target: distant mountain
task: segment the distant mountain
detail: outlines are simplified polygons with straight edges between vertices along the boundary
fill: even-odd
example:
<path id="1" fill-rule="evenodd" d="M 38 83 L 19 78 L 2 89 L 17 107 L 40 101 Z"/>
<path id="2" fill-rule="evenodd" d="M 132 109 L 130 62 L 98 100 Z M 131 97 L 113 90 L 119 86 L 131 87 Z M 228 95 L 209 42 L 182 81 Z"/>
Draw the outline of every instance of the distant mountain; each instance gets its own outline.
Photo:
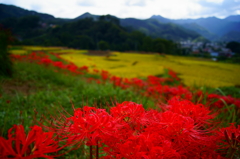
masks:
<path id="1" fill-rule="evenodd" d="M 13 18 L 18 18 L 26 16 L 30 16 L 34 15 L 38 16 L 42 19 L 47 20 L 51 19 L 55 19 L 55 17 L 51 15 L 43 13 L 39 13 L 35 11 L 32 11 L 26 10 L 22 8 L 16 6 L 10 5 L 0 4 L 0 20 L 7 19 L 5 18 L 10 18 L 15 17 Z"/>
<path id="2" fill-rule="evenodd" d="M 0 24 L 10 29 L 17 40 L 13 41 L 16 43 L 25 45 L 56 46 L 64 46 L 73 48 L 93 50 L 108 50 L 127 51 L 156 52 L 170 54 L 181 54 L 181 51 L 178 45 L 172 41 L 160 38 L 152 38 L 142 33 L 136 29 L 129 31 L 129 29 L 122 27 L 118 18 L 110 15 L 102 15 L 100 16 L 87 13 L 73 19 L 64 19 L 56 18 L 50 15 L 35 12 L 8 5 L 1 5 L 1 9 L 0 18 Z M 150 20 L 158 23 L 156 20 Z"/>
<path id="3" fill-rule="evenodd" d="M 223 41 L 236 41 L 240 42 L 240 32 L 236 31 L 233 31 L 229 32 L 226 34 L 222 36 L 220 40 Z"/>
<path id="4" fill-rule="evenodd" d="M 233 22 L 240 22 L 240 15 L 231 15 L 233 16 L 229 16 L 225 18 L 225 20 Z"/>
<path id="5" fill-rule="evenodd" d="M 142 32 L 152 37 L 156 38 L 158 37 L 176 41 L 192 39 L 192 40 L 197 39 L 205 40 L 204 38 L 211 40 L 233 39 L 237 40 L 239 38 L 226 37 L 232 35 L 232 32 L 240 32 L 240 15 L 236 15 L 230 16 L 224 19 L 220 19 L 215 17 L 204 18 L 194 19 L 182 19 L 174 20 L 163 17 L 159 15 L 153 15 L 150 19 L 141 20 L 132 18 L 120 19 L 111 15 L 107 15 L 107 18 L 110 18 L 110 21 L 115 20 L 115 24 L 119 23 L 122 26 L 127 28 L 132 31 L 137 30 Z M 56 18 L 50 14 L 39 13 L 35 11 L 31 11 L 18 7 L 11 5 L 0 4 L 0 23 L 3 23 L 11 25 L 20 18 L 28 16 L 36 16 L 40 18 L 41 23 L 46 23 L 49 25 L 58 25 L 87 18 L 91 18 L 96 21 L 103 16 L 97 15 L 93 15 L 87 12 L 73 19 L 68 19 Z"/>
<path id="6" fill-rule="evenodd" d="M 28 10 L 15 6 L 11 5 L 7 5 L 3 4 L 0 3 L 0 22 L 7 19 L 15 20 L 21 18 L 28 16 L 38 16 L 41 20 L 41 21 L 49 23 L 54 23 L 61 24 L 66 22 L 70 20 L 71 19 L 56 18 L 53 16 L 49 14 L 41 13 L 35 12 L 37 11 L 32 11 Z"/>
<path id="7" fill-rule="evenodd" d="M 149 36 L 156 38 L 158 37 L 172 40 L 177 41 L 181 40 L 192 39 L 192 40 L 200 37 L 200 34 L 199 34 L 194 31 L 189 30 L 182 27 L 178 25 L 171 23 L 162 23 L 157 20 L 151 19 L 142 20 L 131 18 L 127 18 L 125 19 L 120 19 L 120 24 L 124 27 L 129 27 L 133 29 L 138 30 L 144 33 Z"/>
<path id="8" fill-rule="evenodd" d="M 215 35 L 217 34 L 212 33 L 203 27 L 199 25 L 196 23 L 183 23 L 185 24 L 180 24 L 181 26 L 187 29 L 192 30 L 198 33 L 204 37 L 210 40 L 215 40 L 219 38 L 219 36 Z"/>
<path id="9" fill-rule="evenodd" d="M 161 16 L 154 15 L 149 19 L 156 19 L 161 22 L 164 23 L 172 23 L 180 25 L 187 29 L 189 29 L 193 30 L 197 32 L 206 38 L 210 40 L 218 40 L 223 39 L 220 37 L 230 35 L 232 35 L 227 33 L 234 32 L 240 32 L 240 15 L 236 15 L 230 16 L 224 19 L 220 19 L 215 17 L 202 18 L 196 19 L 184 19 L 174 20 L 165 18 Z"/>
<path id="10" fill-rule="evenodd" d="M 171 23 L 171 19 L 169 19 L 165 18 L 160 15 L 154 15 L 149 19 L 157 19 L 158 20 L 162 23 Z"/>
<path id="11" fill-rule="evenodd" d="M 87 12 L 73 19 L 74 20 L 76 20 L 88 18 L 94 18 L 92 19 L 96 20 L 100 17 L 98 15 L 94 15 L 89 13 L 90 12 Z"/>
<path id="12" fill-rule="evenodd" d="M 163 38 L 175 41 L 190 39 L 194 40 L 195 39 L 199 38 L 201 35 L 197 33 L 193 30 L 189 30 L 185 28 L 175 24 L 170 24 L 160 23 L 159 21 L 152 19 L 141 20 L 133 18 L 129 18 L 123 19 L 118 18 L 121 26 L 128 28 L 128 30 L 132 30 L 130 31 L 136 30 L 140 31 L 149 36 L 156 38 Z M 97 20 L 102 16 L 97 15 L 93 15 L 87 12 L 73 19 L 74 20 L 76 20 L 88 18 L 94 18 L 92 19 Z M 106 15 L 115 18 L 117 18 L 117 17 L 110 15 Z"/>

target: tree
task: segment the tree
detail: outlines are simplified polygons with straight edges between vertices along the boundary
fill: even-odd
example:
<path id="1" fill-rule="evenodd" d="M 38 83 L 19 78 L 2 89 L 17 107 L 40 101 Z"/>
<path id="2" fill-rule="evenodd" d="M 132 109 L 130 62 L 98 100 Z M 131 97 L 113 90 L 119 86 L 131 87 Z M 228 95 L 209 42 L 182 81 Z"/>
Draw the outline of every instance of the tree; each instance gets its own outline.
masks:
<path id="1" fill-rule="evenodd" d="M 40 18 L 37 16 L 28 16 L 20 18 L 20 20 L 18 22 L 18 26 L 20 30 L 32 29 L 37 27 L 39 26 Z"/>
<path id="2" fill-rule="evenodd" d="M 142 50 L 148 52 L 153 52 L 153 39 L 149 37 L 144 37 L 146 38 L 143 38 Z"/>
<path id="3" fill-rule="evenodd" d="M 119 19 L 115 17 L 108 14 L 109 15 L 103 15 L 99 17 L 99 21 L 107 21 L 119 26 L 120 24 L 120 23 Z"/>
<path id="4" fill-rule="evenodd" d="M 155 39 L 153 42 L 153 51 L 155 52 L 162 53 L 166 53 L 166 48 L 162 40 L 160 39 Z"/>
<path id="5" fill-rule="evenodd" d="M 12 76 L 12 63 L 9 56 L 8 48 L 7 48 L 12 38 L 11 33 L 10 31 L 6 29 L 1 26 L 0 27 L 0 76 L 10 76 L 8 77 Z"/>
<path id="6" fill-rule="evenodd" d="M 232 49 L 230 50 L 233 51 L 235 53 L 239 53 L 240 55 L 240 43 L 238 42 L 233 41 L 228 43 L 227 42 L 226 48 Z"/>
<path id="7" fill-rule="evenodd" d="M 110 48 L 108 42 L 102 40 L 98 42 L 99 49 L 102 50 L 108 50 Z"/>
<path id="8" fill-rule="evenodd" d="M 94 43 L 92 39 L 88 36 L 84 35 L 80 35 L 80 36 L 75 37 L 71 44 L 71 47 L 82 49 L 93 49 L 94 45 Z"/>

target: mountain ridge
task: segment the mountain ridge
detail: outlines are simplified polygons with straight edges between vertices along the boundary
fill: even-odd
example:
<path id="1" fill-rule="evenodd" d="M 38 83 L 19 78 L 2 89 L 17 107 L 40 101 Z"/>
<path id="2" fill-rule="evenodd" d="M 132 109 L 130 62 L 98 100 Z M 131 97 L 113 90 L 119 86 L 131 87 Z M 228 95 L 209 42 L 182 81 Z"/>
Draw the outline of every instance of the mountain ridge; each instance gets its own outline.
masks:
<path id="1" fill-rule="evenodd" d="M 240 33 L 240 15 L 232 15 L 227 17 L 223 19 L 220 19 L 216 17 L 212 17 L 193 19 L 169 19 L 159 15 L 154 15 L 147 19 L 127 18 L 120 18 L 110 15 L 110 16 L 118 19 L 120 23 L 123 27 L 126 27 L 131 30 L 137 30 L 142 32 L 149 36 L 151 36 L 155 38 L 158 37 L 176 41 L 183 40 L 189 40 L 199 39 L 201 36 L 208 40 L 215 41 L 225 39 L 233 39 L 228 37 L 232 31 L 233 32 Z M 39 13 L 35 11 L 30 11 L 16 6 L 1 4 L 0 2 L 0 21 L 10 17 L 16 18 L 20 18 L 29 15 L 36 15 L 40 17 L 42 21 L 55 24 L 64 24 L 64 23 L 86 18 L 92 18 L 97 21 L 101 15 L 94 15 L 88 12 L 85 13 L 77 17 L 72 19 L 56 18 L 52 15 L 43 13 Z"/>
<path id="2" fill-rule="evenodd" d="M 178 24 L 184 27 L 189 29 L 189 25 L 193 25 L 194 22 L 196 24 L 194 28 L 193 26 L 192 29 L 193 30 L 197 32 L 206 38 L 207 38 L 210 40 L 217 40 L 222 39 L 220 38 L 229 34 L 227 33 L 234 32 L 240 32 L 240 15 L 232 15 L 227 17 L 223 19 L 220 19 L 216 17 L 199 18 L 195 19 L 170 19 L 163 17 L 160 15 L 154 15 L 149 18 L 151 19 L 156 19 L 163 23 L 171 23 Z M 196 27 L 201 27 L 206 30 L 204 32 L 204 33 L 197 29 Z"/>

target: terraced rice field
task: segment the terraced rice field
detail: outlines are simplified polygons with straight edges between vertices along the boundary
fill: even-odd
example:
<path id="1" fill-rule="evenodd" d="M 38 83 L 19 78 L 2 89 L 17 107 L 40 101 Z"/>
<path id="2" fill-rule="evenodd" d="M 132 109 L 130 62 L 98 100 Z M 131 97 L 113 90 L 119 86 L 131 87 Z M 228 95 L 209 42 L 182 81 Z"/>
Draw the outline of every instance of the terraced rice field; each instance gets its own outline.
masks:
<path id="1" fill-rule="evenodd" d="M 179 76 L 187 86 L 206 86 L 210 87 L 233 86 L 240 85 L 240 65 L 216 62 L 213 61 L 196 58 L 177 56 L 154 54 L 123 53 L 121 52 L 112 52 L 108 54 L 100 55 L 94 55 L 88 54 L 88 50 L 77 50 L 55 47 L 27 47 L 17 50 L 12 50 L 12 53 L 17 54 L 25 54 L 32 51 L 44 51 L 58 53 L 60 57 L 66 60 L 70 61 L 74 63 L 78 66 L 82 66 L 84 65 L 89 67 L 90 71 L 94 72 L 94 69 L 101 70 L 106 70 L 112 74 L 117 76 L 130 78 L 135 77 L 145 78 L 149 75 L 159 75 L 163 74 L 165 68 L 169 68 L 173 70 L 179 74 Z"/>
<path id="2" fill-rule="evenodd" d="M 173 70 L 178 73 L 180 77 L 187 86 L 207 86 L 211 87 L 230 86 L 240 85 L 240 65 L 223 63 L 220 63 L 212 61 L 205 61 L 200 59 L 185 57 L 165 55 L 153 54 L 144 54 L 126 53 L 114 52 L 109 56 L 90 56 L 80 53 L 62 54 L 61 57 L 74 63 L 79 66 L 85 65 L 93 69 L 101 69 L 109 71 L 111 74 L 116 75 L 122 77 L 146 77 L 149 75 L 158 75 L 162 74 L 165 68 L 169 68 Z"/>

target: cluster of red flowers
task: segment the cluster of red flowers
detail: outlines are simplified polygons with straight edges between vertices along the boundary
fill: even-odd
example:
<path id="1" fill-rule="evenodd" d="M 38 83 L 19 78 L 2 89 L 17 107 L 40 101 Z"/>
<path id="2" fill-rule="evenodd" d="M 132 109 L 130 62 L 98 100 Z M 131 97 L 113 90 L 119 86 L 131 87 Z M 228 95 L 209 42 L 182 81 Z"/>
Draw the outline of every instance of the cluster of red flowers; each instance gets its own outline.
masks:
<path id="1" fill-rule="evenodd" d="M 88 71 L 88 67 L 86 66 L 81 67 L 77 67 L 75 64 L 71 63 L 65 64 L 61 61 L 54 61 L 50 59 L 49 55 L 48 55 L 43 52 L 33 52 L 27 55 L 11 55 L 11 57 L 13 60 L 24 61 L 37 63 L 41 65 L 49 66 L 53 66 L 60 69 L 70 71 L 71 73 L 78 74 L 82 74 Z M 55 54 L 52 53 L 52 55 L 57 57 L 60 58 L 60 57 Z"/>
<path id="2" fill-rule="evenodd" d="M 196 93 L 198 97 L 200 97 L 199 103 L 200 101 L 201 103 L 201 99 L 202 101 L 205 95 L 206 96 L 207 104 L 208 105 L 211 107 L 222 108 L 226 106 L 227 105 L 234 105 L 237 107 L 235 108 L 240 110 L 240 99 L 234 98 L 233 97 L 229 95 L 229 96 L 220 95 L 212 93 L 210 94 L 206 92 L 206 93 L 201 92 L 203 91 L 199 91 Z"/>
<path id="3" fill-rule="evenodd" d="M 123 89 L 130 89 L 143 95 L 157 100 L 159 102 L 168 104 L 158 104 L 162 111 L 152 110 L 145 110 L 141 104 L 126 101 L 110 108 L 109 112 L 104 109 L 100 109 L 93 107 L 85 106 L 81 108 L 74 109 L 74 114 L 70 117 L 63 116 L 57 120 L 51 121 L 51 126 L 47 126 L 41 125 L 48 131 L 44 132 L 40 126 L 33 126 L 27 136 L 22 126 L 13 126 L 8 133 L 8 140 L 0 136 L 0 158 L 14 157 L 17 158 L 33 158 L 40 157 L 51 158 L 56 156 L 55 152 L 58 152 L 66 147 L 75 145 L 77 149 L 82 145 L 86 145 L 90 147 L 90 156 L 99 158 L 101 152 L 102 158 L 154 159 L 155 158 L 196 158 L 219 159 L 224 157 L 233 158 L 236 153 L 239 153 L 240 141 L 240 127 L 233 124 L 226 128 L 217 128 L 214 118 L 216 116 L 210 110 L 211 106 L 219 108 L 233 104 L 239 109 L 240 107 L 240 100 L 229 96 L 222 96 L 215 94 L 204 94 L 200 90 L 194 95 L 189 88 L 179 85 L 174 85 L 175 82 L 180 80 L 174 71 L 169 70 L 167 77 L 162 77 L 150 76 L 145 80 L 137 78 L 121 78 L 116 76 L 112 76 L 106 71 L 95 70 L 95 72 L 100 74 L 102 80 L 90 78 L 87 81 L 95 81 L 99 83 L 111 82 L 115 87 L 119 87 Z M 69 71 L 75 74 L 82 74 L 88 71 L 86 65 L 80 68 L 72 63 L 66 64 L 60 61 L 52 61 L 49 56 L 42 52 L 34 52 L 28 55 L 12 55 L 13 59 L 17 60 L 34 62 L 42 65 L 55 67 L 64 70 Z M 198 102 L 200 103 L 204 96 L 206 96 L 207 102 L 206 106 L 200 104 L 195 104 L 191 102 L 196 94 L 199 98 Z M 53 56 L 59 57 L 53 53 Z M 95 149 L 96 153 L 92 154 Z"/>
<path id="4" fill-rule="evenodd" d="M 181 96 L 181 98 L 185 99 L 190 100 L 192 101 L 194 96 L 198 96 L 198 102 L 202 101 L 204 96 L 207 96 L 207 101 L 206 105 L 207 105 L 214 108 L 221 108 L 227 105 L 232 105 L 232 104 L 236 106 L 236 108 L 240 110 L 240 99 L 234 98 L 230 96 L 225 96 L 212 93 L 211 94 L 205 93 L 204 95 L 202 91 L 197 91 L 197 93 L 192 93 L 189 88 L 182 85 L 181 84 L 175 85 L 175 81 L 179 81 L 179 78 L 176 78 L 176 75 L 169 75 L 169 77 L 164 77 L 148 76 L 146 80 L 144 80 L 137 78 L 123 78 L 115 76 L 111 76 L 107 71 L 102 71 L 101 73 L 103 82 L 107 80 L 113 83 L 114 86 L 119 87 L 123 89 L 130 88 L 134 91 L 140 93 L 145 96 L 150 97 L 159 101 L 160 100 L 161 102 L 165 102 L 173 97 L 177 96 Z M 172 74 L 174 74 L 172 70 L 168 71 Z"/>
<path id="5" fill-rule="evenodd" d="M 26 135 L 24 128 L 22 125 L 14 125 L 13 127 L 8 130 L 8 139 L 6 139 L 2 137 L 0 137 L 0 158 L 15 158 L 22 159 L 20 158 L 28 159 L 44 157 L 45 158 L 49 158 L 49 159 L 54 157 L 58 155 L 54 154 L 58 152 L 61 150 L 68 145 L 66 144 L 60 147 L 60 141 L 61 141 L 58 136 L 54 136 L 54 132 L 44 132 L 41 127 L 36 125 L 32 127 L 28 134 Z"/>
<path id="6" fill-rule="evenodd" d="M 101 73 L 103 82 L 104 81 L 108 81 L 107 80 L 112 83 L 113 83 L 114 86 L 119 87 L 123 89 L 125 89 L 129 88 L 136 92 L 148 97 L 159 100 L 166 101 L 170 99 L 175 96 L 181 96 L 186 99 L 190 100 L 192 99 L 192 95 L 191 91 L 187 88 L 186 88 L 181 85 L 173 86 L 170 84 L 174 85 L 175 81 L 179 81 L 179 78 L 175 78 L 175 76 L 169 75 L 168 77 L 164 77 L 148 76 L 146 80 L 141 79 L 137 78 L 123 78 L 115 76 L 111 76 L 107 71 L 102 71 Z M 172 70 L 168 71 L 173 74 Z"/>
<path id="7" fill-rule="evenodd" d="M 223 96 L 215 94 L 205 94 L 201 91 L 199 91 L 195 94 L 193 94 L 188 87 L 184 87 L 179 81 L 181 80 L 174 71 L 170 69 L 167 70 L 167 74 L 164 77 L 148 76 L 146 80 L 144 80 L 137 78 L 123 78 L 111 75 L 108 71 L 102 70 L 100 71 L 95 69 L 94 71 L 100 74 L 102 80 L 92 78 L 88 78 L 87 81 L 94 81 L 99 84 L 104 83 L 107 81 L 113 83 L 114 86 L 124 89 L 130 88 L 130 89 L 143 95 L 155 99 L 159 102 L 165 102 L 175 96 L 180 96 L 184 99 L 192 100 L 194 95 L 199 98 L 204 97 L 202 96 L 207 95 L 207 99 L 208 103 L 206 105 L 213 107 L 221 108 L 227 104 L 229 105 L 233 104 L 240 110 L 240 99 L 237 99 L 230 96 Z M 74 64 L 68 61 L 68 64 L 64 64 L 62 61 L 64 61 L 58 54 L 52 53 L 50 55 L 54 56 L 61 61 L 53 61 L 50 57 L 43 52 L 32 52 L 31 54 L 25 55 L 11 55 L 13 60 L 19 60 L 23 61 L 34 62 L 42 65 L 51 66 L 64 70 L 70 71 L 71 73 L 78 74 L 83 74 L 89 71 L 87 66 L 78 67 Z M 174 84 L 177 83 L 177 85 Z M 200 102 L 200 100 L 197 101 Z"/>
<path id="8" fill-rule="evenodd" d="M 120 103 L 110 109 L 109 113 L 104 109 L 100 109 L 93 107 L 85 106 L 81 108 L 74 109 L 74 114 L 69 117 L 64 116 L 58 120 L 54 120 L 48 130 L 50 132 L 43 132 L 41 127 L 37 126 L 32 127 L 31 131 L 26 135 L 22 126 L 15 126 L 9 130 L 8 140 L 0 137 L 0 157 L 5 158 L 9 157 L 22 158 L 32 158 L 41 157 L 50 158 L 54 157 L 53 153 L 58 151 L 69 145 L 78 147 L 85 144 L 90 147 L 96 147 L 96 153 L 91 153 L 92 157 L 99 158 L 99 154 L 101 153 L 102 158 L 109 159 L 107 158 L 149 159 L 162 158 L 166 159 L 175 158 L 194 158 L 219 159 L 226 155 L 233 156 L 235 152 L 239 149 L 240 143 L 240 126 L 236 127 L 232 124 L 226 128 L 212 128 L 212 120 L 214 117 L 209 109 L 200 104 L 195 105 L 191 102 L 187 100 L 181 100 L 176 97 L 168 101 L 164 111 L 160 112 L 156 110 L 145 110 L 142 105 L 132 102 L 127 102 Z M 61 139 L 65 139 L 64 145 L 59 146 Z"/>

